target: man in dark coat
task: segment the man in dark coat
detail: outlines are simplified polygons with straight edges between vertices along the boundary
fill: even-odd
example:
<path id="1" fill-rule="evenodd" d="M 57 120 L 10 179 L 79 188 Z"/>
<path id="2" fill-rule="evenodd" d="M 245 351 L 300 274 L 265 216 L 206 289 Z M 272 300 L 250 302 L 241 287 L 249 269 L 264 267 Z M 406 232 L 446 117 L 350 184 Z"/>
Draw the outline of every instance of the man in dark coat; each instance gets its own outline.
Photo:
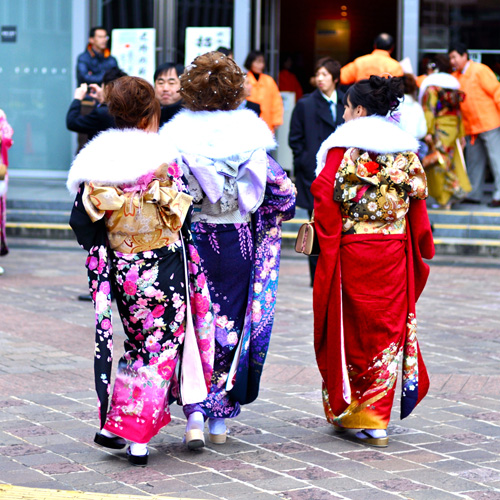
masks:
<path id="1" fill-rule="evenodd" d="M 102 88 L 95 84 L 88 85 L 83 84 L 75 90 L 74 98 L 68 110 L 66 117 L 66 125 L 69 130 L 83 134 L 87 134 L 89 140 L 102 131 L 106 130 L 115 126 L 114 118 L 109 114 L 107 106 L 104 100 L 104 89 L 107 84 L 127 74 L 118 68 L 112 68 L 106 72 L 103 78 L 103 82 Z M 87 114 L 82 114 L 82 101 L 89 91 L 91 95 L 95 97 L 99 104 L 93 108 L 91 112 Z"/>
<path id="2" fill-rule="evenodd" d="M 156 98 L 159 100 L 161 108 L 160 125 L 161 126 L 171 120 L 175 114 L 183 108 L 183 101 L 179 92 L 180 88 L 180 76 L 184 71 L 184 65 L 178 64 L 168 62 L 158 66 L 154 74 L 154 86 Z"/>
<path id="3" fill-rule="evenodd" d="M 87 50 L 78 56 L 76 73 L 78 85 L 83 83 L 92 84 L 102 84 L 104 73 L 111 68 L 119 66 L 116 60 L 111 54 L 107 46 L 109 37 L 105 28 L 101 27 L 94 27 L 90 29 Z"/>
<path id="4" fill-rule="evenodd" d="M 297 190 L 297 205 L 308 210 L 310 217 L 313 210 L 314 200 L 310 190 L 312 183 L 315 179 L 316 163 L 316 154 L 324 140 L 335 131 L 336 127 L 344 122 L 343 117 L 344 109 L 343 100 L 344 94 L 336 88 L 339 81 L 341 64 L 331 58 L 327 57 L 319 60 L 316 65 L 315 74 L 317 89 L 298 101 L 292 114 L 288 141 L 294 156 L 294 165 L 295 183 Z M 317 257 L 309 257 L 311 284 L 313 283 Z"/>

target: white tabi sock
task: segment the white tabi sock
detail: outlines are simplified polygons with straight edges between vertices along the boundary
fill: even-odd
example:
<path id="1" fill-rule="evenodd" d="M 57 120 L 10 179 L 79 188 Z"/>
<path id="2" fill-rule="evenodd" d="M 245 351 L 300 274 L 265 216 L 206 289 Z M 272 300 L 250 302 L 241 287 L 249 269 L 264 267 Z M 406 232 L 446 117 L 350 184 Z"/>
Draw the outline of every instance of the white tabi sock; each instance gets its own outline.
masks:
<path id="1" fill-rule="evenodd" d="M 190 430 L 197 429 L 203 431 L 205 423 L 204 422 L 204 416 L 202 412 L 197 411 L 190 414 L 188 418 L 186 428 L 186 432 L 189 432 Z"/>
<path id="2" fill-rule="evenodd" d="M 387 437 L 387 431 L 384 429 L 365 429 L 364 431 L 369 434 L 370 434 L 370 436 L 376 439 L 380 438 L 384 438 Z M 361 434 L 360 438 L 366 438 L 366 436 L 360 433 L 357 434 Z"/>
<path id="3" fill-rule="evenodd" d="M 215 435 L 224 434 L 226 431 L 225 419 L 223 418 L 209 418 L 208 421 L 209 432 Z"/>
<path id="4" fill-rule="evenodd" d="M 148 452 L 147 443 L 141 444 L 143 443 L 138 443 L 132 442 L 130 445 L 130 452 L 132 455 L 139 456 L 143 456 L 147 454 Z"/>

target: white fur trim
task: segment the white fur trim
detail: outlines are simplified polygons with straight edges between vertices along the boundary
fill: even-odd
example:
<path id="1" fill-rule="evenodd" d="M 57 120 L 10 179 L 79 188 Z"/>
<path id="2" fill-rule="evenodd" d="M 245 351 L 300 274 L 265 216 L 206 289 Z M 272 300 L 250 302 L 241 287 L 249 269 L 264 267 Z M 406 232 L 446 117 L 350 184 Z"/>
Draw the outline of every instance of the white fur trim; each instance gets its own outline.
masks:
<path id="1" fill-rule="evenodd" d="M 317 164 L 316 175 L 319 175 L 325 164 L 328 151 L 333 148 L 338 147 L 346 148 L 355 147 L 368 151 L 378 153 L 395 153 L 405 151 L 417 151 L 419 147 L 418 142 L 413 136 L 402 130 L 396 125 L 390 122 L 384 117 L 372 115 L 374 116 L 363 117 L 351 120 L 338 127 L 322 144 L 317 154 Z"/>
<path id="2" fill-rule="evenodd" d="M 448 73 L 439 72 L 437 73 L 432 73 L 423 80 L 420 87 L 418 96 L 419 102 L 421 102 L 426 89 L 430 86 L 434 86 L 439 87 L 446 89 L 458 90 L 460 88 L 460 84 L 458 80 L 452 75 Z"/>
<path id="3" fill-rule="evenodd" d="M 182 153 L 198 155 L 217 160 L 227 159 L 232 156 L 262 148 L 268 150 L 274 149 L 276 144 L 271 132 L 265 123 L 252 110 L 214 111 L 200 111 L 196 112 L 184 110 L 175 115 L 172 119 L 161 128 L 160 137 L 163 141 L 171 143 Z"/>
<path id="4" fill-rule="evenodd" d="M 133 182 L 143 175 L 155 170 L 162 164 L 174 161 L 179 157 L 178 151 L 172 146 L 171 142 L 161 141 L 158 134 L 150 133 L 137 129 L 127 129 L 123 130 L 111 129 L 99 134 L 83 148 L 74 160 L 68 175 L 67 186 L 70 192 L 76 193 L 81 182 L 95 182 L 116 186 Z"/>

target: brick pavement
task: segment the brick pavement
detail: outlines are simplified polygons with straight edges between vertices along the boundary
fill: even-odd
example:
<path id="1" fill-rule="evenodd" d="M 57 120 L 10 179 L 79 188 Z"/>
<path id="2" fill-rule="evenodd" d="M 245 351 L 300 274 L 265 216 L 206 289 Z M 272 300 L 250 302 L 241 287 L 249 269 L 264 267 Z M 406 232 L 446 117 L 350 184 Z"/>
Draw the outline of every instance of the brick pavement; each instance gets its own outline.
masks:
<path id="1" fill-rule="evenodd" d="M 10 240 L 12 253 L 1 261 L 7 272 L 0 279 L 0 346 L 3 358 L 0 367 L 0 482 L 25 487 L 93 492 L 103 494 L 255 500 L 277 498 L 296 500 L 349 499 L 500 499 L 500 260 L 475 257 L 438 257 L 433 265 L 430 282 L 418 306 L 420 339 L 431 377 L 431 392 L 411 417 L 401 422 L 395 410 L 390 428 L 390 447 L 376 451 L 334 434 L 323 418 L 319 376 L 315 366 L 312 339 L 312 307 L 305 260 L 286 250 L 283 262 L 275 328 L 260 395 L 230 426 L 232 435 L 225 446 L 208 445 L 202 452 L 190 452 L 180 443 L 185 428 L 180 407 L 173 407 L 173 422 L 152 440 L 150 464 L 146 469 L 130 468 L 122 452 L 107 452 L 91 443 L 97 424 L 92 377 L 93 334 L 91 304 L 74 299 L 87 288 L 83 267 L 85 257 L 73 242 Z"/>

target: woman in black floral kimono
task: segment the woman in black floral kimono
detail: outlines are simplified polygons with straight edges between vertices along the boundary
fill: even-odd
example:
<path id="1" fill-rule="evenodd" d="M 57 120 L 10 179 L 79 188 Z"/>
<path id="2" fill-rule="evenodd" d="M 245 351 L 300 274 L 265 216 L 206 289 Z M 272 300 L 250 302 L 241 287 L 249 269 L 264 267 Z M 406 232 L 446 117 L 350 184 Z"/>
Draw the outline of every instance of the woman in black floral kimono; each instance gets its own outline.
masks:
<path id="1" fill-rule="evenodd" d="M 88 270 L 90 291 L 95 307 L 96 329 L 95 379 L 100 405 L 101 429 L 95 436 L 96 443 L 109 448 L 121 449 L 131 440 L 126 456 L 133 465 L 146 465 L 148 460 L 147 444 L 170 420 L 169 397 L 180 395 L 175 373 L 177 364 L 181 360 L 180 398 L 184 402 L 193 403 L 205 398 L 212 373 L 213 345 L 212 313 L 208 290 L 200 270 L 191 269 L 189 289 L 187 285 L 187 267 L 194 249 L 189 243 L 189 232 L 182 229 L 191 211 L 191 201 L 180 169 L 175 162 L 176 151 L 159 144 L 158 131 L 160 108 L 150 84 L 140 78 L 122 77 L 107 86 L 107 102 L 118 128 L 101 133 L 82 150 L 73 163 L 68 180 L 68 188 L 77 194 L 70 222 L 80 243 L 89 253 L 86 265 Z M 126 335 L 125 352 L 120 359 L 108 411 L 112 353 L 111 289 L 115 297 Z"/>

